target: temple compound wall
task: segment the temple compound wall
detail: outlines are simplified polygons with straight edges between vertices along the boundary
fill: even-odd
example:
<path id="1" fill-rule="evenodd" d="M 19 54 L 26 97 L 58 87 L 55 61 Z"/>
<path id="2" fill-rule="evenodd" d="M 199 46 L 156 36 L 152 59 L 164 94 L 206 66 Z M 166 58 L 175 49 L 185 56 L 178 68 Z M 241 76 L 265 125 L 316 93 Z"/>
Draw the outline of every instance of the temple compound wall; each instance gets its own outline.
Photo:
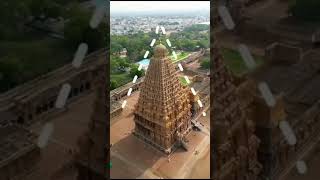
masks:
<path id="1" fill-rule="evenodd" d="M 11 180 L 15 179 L 19 180 L 24 178 L 25 175 L 29 173 L 35 168 L 34 165 L 40 158 L 40 150 L 35 143 L 37 136 L 31 132 L 18 126 L 14 125 L 4 127 L 0 128 L 0 180 Z"/>
<path id="2" fill-rule="evenodd" d="M 294 64 L 298 62 L 302 59 L 302 48 L 297 47 L 288 45 L 286 44 L 275 42 L 277 43 L 273 43 L 266 48 L 265 51 L 265 60 L 266 60 L 274 64 L 277 63 L 283 64 L 290 65 Z"/>
<path id="3" fill-rule="evenodd" d="M 318 84 L 320 65 L 318 60 L 319 52 L 313 51 L 303 53 L 300 48 L 275 43 L 274 45 L 266 49 L 266 57 L 270 63 L 266 65 L 252 76 L 242 82 L 238 87 L 238 96 L 240 97 L 242 106 L 247 110 L 250 117 L 255 121 L 256 127 L 256 132 L 261 142 L 258 154 L 259 160 L 263 166 L 262 177 L 269 177 L 270 180 L 280 180 L 285 179 L 296 162 L 303 159 L 308 160 L 312 155 L 313 150 L 317 143 L 320 136 L 319 130 L 320 126 L 320 111 L 319 90 L 320 88 Z M 276 103 L 273 107 L 268 106 L 257 87 L 258 82 L 251 77 L 258 77 L 259 81 L 263 80 L 268 81 L 269 86 L 273 92 L 275 97 Z M 289 145 L 278 124 L 285 119 L 290 125 L 295 135 L 297 140 L 295 145 Z M 268 78 L 278 69 L 282 71 L 274 78 Z M 286 60 L 285 53 L 292 53 Z M 289 82 L 287 85 L 283 86 L 284 82 Z"/>
<path id="4" fill-rule="evenodd" d="M 121 103 L 118 101 L 111 100 L 110 103 L 111 108 L 110 109 L 110 119 L 111 119 L 120 115 L 121 114 L 123 109 L 122 110 Z"/>
<path id="5" fill-rule="evenodd" d="M 54 116 L 59 112 L 67 110 L 67 108 L 61 110 L 55 109 L 55 102 L 61 88 L 64 83 L 69 83 L 71 86 L 71 91 L 69 95 L 67 103 L 69 103 L 77 99 L 79 97 L 91 93 L 94 86 L 95 86 L 92 82 L 96 75 L 95 70 L 100 61 L 105 60 L 105 50 L 101 50 L 87 56 L 84 61 L 82 66 L 78 69 L 74 68 L 70 63 L 54 71 L 42 76 L 23 85 L 17 87 L 0 95 L 0 112 L 10 112 L 16 116 L 8 119 L 1 119 L 0 124 L 1 126 L 11 123 L 16 123 L 27 126 L 38 121 L 48 119 Z"/>
<path id="6" fill-rule="evenodd" d="M 110 99 L 116 101 L 118 101 L 127 96 L 127 93 L 130 88 L 132 88 L 132 93 L 138 91 L 141 86 L 142 81 L 143 83 L 144 77 L 141 77 L 140 79 L 139 77 L 135 83 L 130 82 L 122 86 L 115 89 L 110 92 Z"/>
<path id="7" fill-rule="evenodd" d="M 32 171 L 37 161 L 41 158 L 40 149 L 35 143 L 37 140 L 37 136 L 28 130 L 29 125 L 41 121 L 45 121 L 52 118 L 60 113 L 68 110 L 67 106 L 61 110 L 55 109 L 55 103 L 61 88 L 64 83 L 68 83 L 72 86 L 67 102 L 67 104 L 76 100 L 82 96 L 87 95 L 96 89 L 97 84 L 92 83 L 97 79 L 97 69 L 105 64 L 106 54 L 105 49 L 91 54 L 85 58 L 81 67 L 76 69 L 70 63 L 56 70 L 15 88 L 0 95 L 0 176 L 0 180 L 16 179 L 18 180 L 23 179 L 24 175 Z"/>
<path id="8" fill-rule="evenodd" d="M 318 43 L 319 43 L 319 31 L 316 29 L 307 30 L 307 28 L 299 27 L 294 26 L 285 24 L 281 24 L 281 22 L 274 23 L 266 22 L 258 20 L 253 20 L 254 17 L 246 17 L 247 21 L 242 21 L 237 27 L 237 31 L 241 37 L 245 39 L 254 40 L 257 42 L 263 42 L 269 44 L 275 42 L 280 42 L 292 45 L 293 46 L 300 46 L 302 45 L 306 47 L 311 47 Z"/>
<path id="9" fill-rule="evenodd" d="M 286 119 L 285 104 L 283 95 L 279 95 L 275 96 L 276 101 L 276 105 L 271 108 L 266 104 L 264 99 L 261 96 L 257 95 L 253 98 L 249 99 L 242 98 L 243 107 L 247 107 L 249 116 L 256 121 L 256 129 L 257 135 L 261 141 L 259 152 L 259 160 L 263 165 L 263 175 L 273 180 L 281 180 L 287 175 L 290 169 L 290 165 L 293 165 L 296 161 L 301 159 L 310 158 L 311 154 L 307 154 L 304 158 L 304 152 L 317 144 L 320 134 L 318 130 L 320 127 L 320 100 L 316 103 L 299 117 L 289 120 L 297 139 L 297 143 L 293 146 L 289 145 L 279 127 L 279 122 Z M 248 94 L 243 92 L 239 92 L 239 97 L 243 96 L 247 97 Z"/>

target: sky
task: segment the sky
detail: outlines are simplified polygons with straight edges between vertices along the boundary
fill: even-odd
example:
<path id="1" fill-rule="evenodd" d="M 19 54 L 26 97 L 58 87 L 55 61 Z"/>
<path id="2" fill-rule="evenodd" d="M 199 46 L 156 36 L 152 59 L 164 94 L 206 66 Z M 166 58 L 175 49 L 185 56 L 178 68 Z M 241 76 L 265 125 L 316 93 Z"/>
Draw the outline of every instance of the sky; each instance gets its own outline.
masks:
<path id="1" fill-rule="evenodd" d="M 110 11 L 111 15 L 120 14 L 141 13 L 157 13 L 155 14 L 162 13 L 187 12 L 193 11 L 191 12 L 200 11 L 202 12 L 207 11 L 209 14 L 210 8 L 210 1 L 111 1 L 110 4 Z"/>

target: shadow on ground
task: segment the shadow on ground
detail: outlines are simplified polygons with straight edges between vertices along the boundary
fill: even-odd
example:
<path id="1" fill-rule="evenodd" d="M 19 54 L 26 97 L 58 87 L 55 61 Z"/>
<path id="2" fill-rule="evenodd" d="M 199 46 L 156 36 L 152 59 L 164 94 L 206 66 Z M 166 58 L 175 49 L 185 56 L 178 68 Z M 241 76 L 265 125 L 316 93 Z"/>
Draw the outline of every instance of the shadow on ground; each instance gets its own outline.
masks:
<path id="1" fill-rule="evenodd" d="M 144 142 L 136 137 L 132 133 L 127 136 L 112 146 L 111 151 L 111 160 L 112 164 L 111 173 L 111 178 L 113 179 L 124 178 L 128 178 L 132 179 L 134 178 L 138 178 L 144 174 L 146 170 L 154 166 L 155 164 L 160 158 L 165 157 L 165 155 Z M 153 168 L 156 169 L 156 167 Z"/>

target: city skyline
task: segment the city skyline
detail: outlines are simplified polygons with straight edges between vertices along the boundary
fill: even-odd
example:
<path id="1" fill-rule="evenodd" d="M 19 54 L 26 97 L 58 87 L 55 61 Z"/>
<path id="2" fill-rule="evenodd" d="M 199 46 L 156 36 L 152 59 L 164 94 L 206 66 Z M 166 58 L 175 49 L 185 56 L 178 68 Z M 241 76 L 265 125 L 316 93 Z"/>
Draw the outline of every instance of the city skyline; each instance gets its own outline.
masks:
<path id="1" fill-rule="evenodd" d="M 209 14 L 210 10 L 210 1 L 169 1 L 171 2 L 165 1 L 110 1 L 110 12 L 111 16 L 139 15 L 180 15 L 194 13 L 205 14 Z"/>

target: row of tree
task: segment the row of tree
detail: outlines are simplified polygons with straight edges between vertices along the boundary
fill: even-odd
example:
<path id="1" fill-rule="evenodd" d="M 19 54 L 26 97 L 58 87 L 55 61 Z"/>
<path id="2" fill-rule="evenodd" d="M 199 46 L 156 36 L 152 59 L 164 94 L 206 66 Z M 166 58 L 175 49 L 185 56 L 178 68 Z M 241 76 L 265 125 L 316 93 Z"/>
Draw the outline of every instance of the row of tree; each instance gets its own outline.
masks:
<path id="1" fill-rule="evenodd" d="M 139 77 L 143 76 L 145 72 L 143 69 L 140 71 L 138 71 L 138 65 L 135 63 L 130 62 L 127 58 L 122 58 L 114 56 L 111 56 L 110 61 L 111 61 L 110 66 L 111 74 L 128 73 L 129 71 L 130 78 L 133 78 L 136 74 Z"/>
<path id="2" fill-rule="evenodd" d="M 90 19 L 93 13 L 89 11 L 80 7 L 78 6 L 80 5 L 75 5 L 68 11 L 69 15 L 68 14 L 69 18 L 65 23 L 64 32 L 64 36 L 67 44 L 71 49 L 73 51 L 77 48 L 79 44 L 84 42 L 88 44 L 89 50 L 89 52 L 91 52 L 101 48 L 105 47 L 106 42 L 109 42 L 109 37 L 108 33 L 109 25 L 103 21 L 100 23 L 98 28 L 94 29 L 92 29 L 89 25 Z"/>
<path id="3" fill-rule="evenodd" d="M 203 69 L 210 69 L 210 58 L 208 57 L 206 57 L 202 59 L 200 63 L 200 67 Z"/>
<path id="4" fill-rule="evenodd" d="M 89 27 L 89 23 L 93 12 L 81 6 L 77 0 L 26 0 L 22 1 L 16 0 L 0 1 L 0 92 L 8 90 L 20 84 L 35 78 L 40 75 L 51 71 L 72 60 L 72 55 L 78 47 L 80 43 L 84 42 L 88 44 L 89 52 L 105 47 L 105 43 L 109 41 L 107 32 L 109 28 L 104 20 L 96 30 Z M 44 24 L 50 18 L 56 18 L 61 16 L 65 23 L 61 33 L 64 34 L 65 40 L 48 38 L 47 32 L 42 32 L 29 27 L 35 22 L 41 22 Z"/>
<path id="5" fill-rule="evenodd" d="M 61 0 L 26 0 L 22 1 L 18 0 L 11 0 L 0 3 L 0 39 L 8 41 L 13 40 L 18 40 L 23 36 L 25 36 L 26 28 L 23 26 L 27 23 L 33 23 L 29 20 L 36 20 L 44 22 L 48 19 L 62 17 L 65 22 L 64 32 L 62 32 L 65 37 L 67 45 L 73 52 L 81 42 L 86 42 L 89 46 L 89 51 L 93 51 L 105 46 L 105 43 L 109 41 L 108 36 L 108 25 L 104 22 L 96 29 L 89 28 L 89 22 L 93 12 L 91 12 L 87 9 L 80 7 L 78 0 L 71 0 L 67 1 Z M 18 35 L 22 33 L 22 36 Z"/>
<path id="6" fill-rule="evenodd" d="M 134 62 L 142 59 L 144 54 L 146 50 L 151 50 L 148 46 L 153 38 L 159 37 L 153 32 L 148 33 L 138 32 L 140 33 L 129 35 L 111 35 L 111 53 L 116 54 L 120 53 L 125 47 L 128 52 L 128 57 L 130 61 Z M 170 34 L 170 40 L 175 49 L 179 50 L 190 51 L 195 51 L 201 48 L 209 48 L 210 44 L 209 43 L 209 25 L 193 25 L 193 26 L 185 28 L 183 31 Z M 162 43 L 165 43 L 166 37 L 161 38 Z"/>
<path id="7" fill-rule="evenodd" d="M 290 13 L 295 17 L 301 20 L 312 21 L 320 21 L 320 1 L 318 0 L 291 0 L 291 2 L 289 6 L 289 13 Z"/>
<path id="8" fill-rule="evenodd" d="M 123 49 L 124 48 L 126 48 L 128 53 L 127 55 L 130 61 L 135 62 L 142 59 L 144 54 L 146 50 L 151 50 L 148 46 L 153 38 L 155 33 L 148 33 L 138 32 L 137 34 L 125 35 L 112 35 L 111 38 L 111 42 L 110 46 L 111 50 L 111 54 L 116 54 L 120 53 Z"/>
<path id="9" fill-rule="evenodd" d="M 141 77 L 145 75 L 145 73 L 144 69 L 141 69 L 139 72 L 138 67 L 139 67 L 137 64 L 133 63 L 127 58 L 121 58 L 117 56 L 111 56 L 110 59 L 110 71 L 111 75 L 115 74 L 119 75 L 123 75 L 121 76 L 125 79 L 123 81 L 119 81 L 116 79 L 112 79 L 112 75 L 110 81 L 110 89 L 112 90 L 125 84 L 131 81 L 134 77 L 136 75 L 139 77 Z"/>

